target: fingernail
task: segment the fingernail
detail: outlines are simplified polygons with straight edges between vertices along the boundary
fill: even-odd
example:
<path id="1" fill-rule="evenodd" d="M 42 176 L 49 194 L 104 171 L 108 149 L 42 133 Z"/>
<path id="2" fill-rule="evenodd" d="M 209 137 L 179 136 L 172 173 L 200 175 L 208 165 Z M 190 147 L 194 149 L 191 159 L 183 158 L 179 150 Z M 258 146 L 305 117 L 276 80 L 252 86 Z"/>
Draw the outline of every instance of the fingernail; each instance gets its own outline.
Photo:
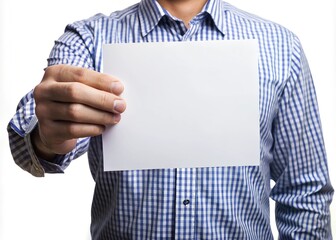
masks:
<path id="1" fill-rule="evenodd" d="M 122 92 L 123 90 L 123 85 L 119 82 L 113 82 L 112 85 L 112 92 L 114 93 L 118 93 L 118 94 Z"/>
<path id="2" fill-rule="evenodd" d="M 119 123 L 121 119 L 121 115 L 119 114 L 115 114 L 113 118 L 114 120 L 114 124 L 115 124 Z"/>
<path id="3" fill-rule="evenodd" d="M 125 109 L 126 108 L 126 104 L 124 100 L 115 100 L 114 103 L 113 109 L 118 113 L 122 113 Z"/>

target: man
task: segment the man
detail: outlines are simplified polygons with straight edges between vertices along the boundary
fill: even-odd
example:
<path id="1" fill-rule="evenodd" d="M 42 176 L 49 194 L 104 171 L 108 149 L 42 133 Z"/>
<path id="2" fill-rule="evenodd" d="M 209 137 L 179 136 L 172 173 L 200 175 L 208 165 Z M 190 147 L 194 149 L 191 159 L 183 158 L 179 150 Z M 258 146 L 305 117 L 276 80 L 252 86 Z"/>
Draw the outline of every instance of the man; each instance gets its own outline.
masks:
<path id="1" fill-rule="evenodd" d="M 93 239 L 272 239 L 269 216 L 269 196 L 276 200 L 276 215 L 280 239 L 331 239 L 329 205 L 332 199 L 333 189 L 330 183 L 314 88 L 308 65 L 298 38 L 292 33 L 281 26 L 240 10 L 220 0 L 144 0 L 124 10 L 113 13 L 108 17 L 100 15 L 68 25 L 64 34 L 56 43 L 48 60 L 49 65 L 40 84 L 24 97 L 18 107 L 17 113 L 11 121 L 8 128 L 12 153 L 17 164 L 35 176 L 42 176 L 46 173 L 63 172 L 70 162 L 88 150 L 88 154 L 91 171 L 96 184 L 93 202 L 91 231 Z M 122 80 L 101 73 L 102 43 L 112 43 L 180 41 L 235 40 L 240 39 L 257 39 L 259 43 L 260 119 L 260 166 L 184 169 L 171 169 L 113 172 L 104 172 L 102 162 L 101 135 L 106 125 L 117 124 L 126 108 L 126 101 L 120 96 L 123 91 Z M 275 186 L 270 189 L 270 179 L 275 180 Z"/>

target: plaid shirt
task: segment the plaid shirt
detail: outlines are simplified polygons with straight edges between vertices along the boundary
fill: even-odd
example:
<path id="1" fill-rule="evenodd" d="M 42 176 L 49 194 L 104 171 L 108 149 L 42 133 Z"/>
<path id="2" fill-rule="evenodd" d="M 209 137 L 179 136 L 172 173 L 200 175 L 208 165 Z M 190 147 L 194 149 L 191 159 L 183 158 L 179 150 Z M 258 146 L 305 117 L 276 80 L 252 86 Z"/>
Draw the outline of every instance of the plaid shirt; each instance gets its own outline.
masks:
<path id="1" fill-rule="evenodd" d="M 48 60 L 49 65 L 60 64 L 69 64 L 101 71 L 102 65 L 102 43 L 227 40 L 244 39 L 257 39 L 260 47 L 259 61 L 260 157 L 260 166 L 254 166 L 148 170 L 109 172 L 103 172 L 102 146 L 101 137 L 79 139 L 75 149 L 64 156 L 58 156 L 53 163 L 38 159 L 32 150 L 29 134 L 38 122 L 34 112 L 35 105 L 32 91 L 27 94 L 18 105 L 17 113 L 10 122 L 8 129 L 12 153 L 16 163 L 25 170 L 36 176 L 42 176 L 46 173 L 63 172 L 70 162 L 88 150 L 88 154 L 91 172 L 96 184 L 92 207 L 92 217 L 91 232 L 94 239 L 272 239 L 269 212 L 269 197 L 276 201 L 276 218 L 280 239 L 331 239 L 329 204 L 332 199 L 333 189 L 330 183 L 318 109 L 313 82 L 307 62 L 298 38 L 290 31 L 279 25 L 238 9 L 220 0 L 209 0 L 201 12 L 191 21 L 188 29 L 184 26 L 183 22 L 172 16 L 154 0 L 144 0 L 122 11 L 115 12 L 108 16 L 99 14 L 91 18 L 68 25 L 63 35 L 57 40 Z M 274 188 L 270 188 L 270 179 L 275 182 Z"/>

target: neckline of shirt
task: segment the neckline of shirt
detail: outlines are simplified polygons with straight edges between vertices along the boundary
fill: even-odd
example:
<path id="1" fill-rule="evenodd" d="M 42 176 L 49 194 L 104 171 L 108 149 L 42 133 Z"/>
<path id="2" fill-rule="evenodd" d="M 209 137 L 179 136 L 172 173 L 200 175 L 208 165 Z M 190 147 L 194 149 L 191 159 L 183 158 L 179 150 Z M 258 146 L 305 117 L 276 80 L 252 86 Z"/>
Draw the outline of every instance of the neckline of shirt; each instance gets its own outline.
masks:
<path id="1" fill-rule="evenodd" d="M 165 16 L 174 20 L 181 21 L 181 20 L 173 16 L 165 9 L 155 0 L 142 0 L 139 4 L 139 22 L 140 20 L 141 33 L 143 37 L 150 33 L 159 23 L 161 19 Z M 202 20 L 209 15 L 217 28 L 221 33 L 225 35 L 226 30 L 225 29 L 224 18 L 225 20 L 225 2 L 218 0 L 209 0 L 205 5 L 200 13 L 191 20 L 191 22 L 198 22 Z"/>

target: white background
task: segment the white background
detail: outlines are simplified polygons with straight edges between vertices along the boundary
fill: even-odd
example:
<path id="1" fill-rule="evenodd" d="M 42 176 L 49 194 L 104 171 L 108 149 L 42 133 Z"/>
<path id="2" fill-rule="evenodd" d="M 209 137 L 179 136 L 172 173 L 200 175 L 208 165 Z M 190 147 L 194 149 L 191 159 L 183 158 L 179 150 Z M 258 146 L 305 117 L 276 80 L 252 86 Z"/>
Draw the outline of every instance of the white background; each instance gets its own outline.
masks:
<path id="1" fill-rule="evenodd" d="M 107 14 L 115 10 L 121 9 L 136 2 L 135 0 L 90 1 L 86 0 L 60 0 L 56 1 L 44 0 L 0 0 L 0 102 L 1 106 L 0 125 L 0 239 L 6 240 L 29 239 L 39 240 L 80 239 L 89 239 L 90 210 L 94 184 L 89 171 L 86 155 L 71 164 L 65 174 L 57 175 L 49 175 L 44 178 L 34 178 L 15 165 L 11 157 L 8 145 L 6 127 L 7 123 L 15 112 L 15 108 L 20 98 L 40 81 L 46 61 L 53 43 L 62 33 L 67 23 L 89 17 L 99 12 Z M 314 79 L 318 96 L 332 182 L 336 186 L 336 153 L 336 43 L 336 1 L 332 0 L 313 1 L 309 0 L 232 0 L 230 3 L 238 7 L 279 23 L 296 33 L 300 38 L 308 59 Z M 336 236 L 336 205 L 334 200 L 332 207 L 332 220 L 334 236 Z"/>

